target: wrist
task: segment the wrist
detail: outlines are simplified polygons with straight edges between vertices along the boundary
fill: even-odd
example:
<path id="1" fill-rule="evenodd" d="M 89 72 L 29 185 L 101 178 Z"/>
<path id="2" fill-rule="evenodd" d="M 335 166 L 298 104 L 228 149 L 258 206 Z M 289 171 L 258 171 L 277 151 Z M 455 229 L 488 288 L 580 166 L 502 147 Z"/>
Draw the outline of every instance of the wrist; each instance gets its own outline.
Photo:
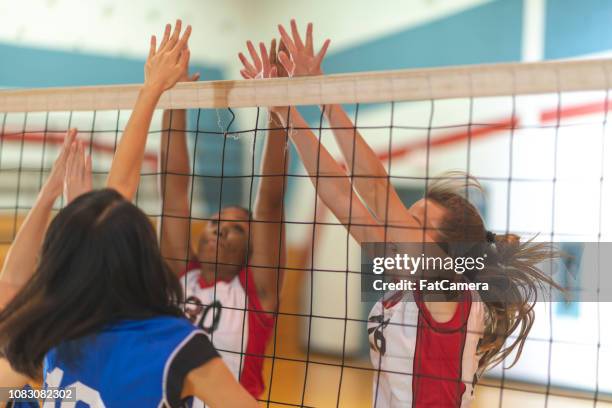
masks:
<path id="1" fill-rule="evenodd" d="M 140 90 L 139 94 L 142 96 L 154 97 L 158 98 L 162 95 L 164 91 L 163 86 L 155 84 L 145 82 Z"/>
<path id="2" fill-rule="evenodd" d="M 60 196 L 61 192 L 56 189 L 51 187 L 47 185 L 43 185 L 38 196 L 37 201 L 43 205 L 52 206 L 56 199 Z"/>

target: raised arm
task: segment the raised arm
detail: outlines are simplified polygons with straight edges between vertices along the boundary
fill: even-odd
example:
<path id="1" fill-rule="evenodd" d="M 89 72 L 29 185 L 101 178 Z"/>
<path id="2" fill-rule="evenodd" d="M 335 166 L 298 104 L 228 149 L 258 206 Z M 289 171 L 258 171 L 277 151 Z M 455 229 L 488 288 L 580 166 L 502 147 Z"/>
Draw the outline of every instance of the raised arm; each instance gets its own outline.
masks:
<path id="1" fill-rule="evenodd" d="M 388 173 L 376 154 L 363 138 L 350 119 L 341 105 L 326 105 L 321 107 L 331 126 L 333 134 L 349 171 L 353 175 L 355 188 L 368 207 L 380 222 L 392 224 L 403 224 L 409 217 L 406 208 L 390 181 Z"/>
<path id="2" fill-rule="evenodd" d="M 159 99 L 164 91 L 174 86 L 188 65 L 189 59 L 189 52 L 187 44 L 192 28 L 188 26 L 181 38 L 181 21 L 177 20 L 174 32 L 170 35 L 171 27 L 167 24 L 164 36 L 159 48 L 156 47 L 156 37 L 152 35 L 151 39 L 149 56 L 145 65 L 145 80 L 114 156 L 107 182 L 107 186 L 115 189 L 130 201 L 133 197 L 139 184 L 140 174 L 151 119 Z"/>
<path id="3" fill-rule="evenodd" d="M 319 141 L 312 131 L 308 129 L 308 125 L 295 107 L 286 108 L 274 109 L 275 120 L 288 128 L 289 137 L 296 148 L 301 159 L 320 198 L 344 226 L 348 228 L 350 233 L 359 243 L 368 242 L 381 242 L 385 239 L 384 226 L 377 222 L 353 190 L 350 179 L 324 146 Z"/>
<path id="4" fill-rule="evenodd" d="M 288 129 L 289 137 L 296 147 L 299 155 L 316 189 L 319 196 L 358 242 L 381 241 L 384 237 L 382 228 L 371 215 L 352 189 L 350 181 L 340 166 L 333 158 L 312 132 L 298 111 L 293 107 L 270 107 L 271 128 L 283 127 Z M 247 45 L 253 61 L 252 65 L 241 52 L 239 56 L 245 68 L 240 73 L 246 78 L 268 78 L 277 76 L 278 70 L 276 65 L 271 64 L 264 45 L 260 44 L 261 58 L 257 53 L 250 41 Z M 270 148 L 280 155 L 280 150 L 278 146 Z M 284 151 L 284 139 L 281 145 Z M 281 182 L 276 186 L 283 186 Z"/>
<path id="5" fill-rule="evenodd" d="M 365 141 L 341 105 L 327 105 L 321 107 L 330 124 L 335 138 L 348 169 L 354 179 L 353 184 L 356 191 L 379 222 L 394 225 L 403 225 L 411 218 L 393 186 L 390 183 L 387 171 L 373 150 Z M 315 56 L 313 50 L 313 28 L 312 23 L 308 23 L 305 44 L 301 39 L 296 22 L 291 20 L 291 37 L 283 26 L 279 24 L 279 30 L 288 50 L 280 54 L 280 59 L 286 66 L 290 76 L 309 76 L 323 75 L 321 64 L 331 40 L 326 40 L 320 51 Z"/>
<path id="6" fill-rule="evenodd" d="M 190 246 L 190 211 L 189 198 L 191 175 L 186 136 L 187 123 L 185 110 L 164 110 L 162 124 L 162 135 L 160 144 L 159 177 L 162 205 L 162 215 L 160 219 L 158 231 L 162 255 L 167 261 L 172 270 L 178 275 L 184 271 L 188 260 L 195 257 Z M 199 77 L 198 73 L 190 77 L 186 68 L 179 81 L 196 81 Z"/>
<path id="7" fill-rule="evenodd" d="M 158 231 L 161 251 L 163 256 L 175 274 L 179 275 L 185 268 L 188 260 L 194 256 L 189 245 L 190 220 L 189 191 L 191 177 L 186 137 L 184 130 L 186 126 L 186 110 L 166 110 L 163 114 L 159 164 L 160 170 L 160 188 L 162 200 L 162 215 L 160 219 Z"/>
<path id="8" fill-rule="evenodd" d="M 37 255 L 42 243 L 48 224 L 54 202 L 63 193 L 67 163 L 72 162 L 74 157 L 79 153 L 83 154 L 83 145 L 75 141 L 77 129 L 70 129 L 67 133 L 62 148 L 52 168 L 48 178 L 42 187 L 34 204 L 21 226 L 5 258 L 0 277 L 0 307 L 3 307 L 24 284 L 29 281 L 34 272 L 38 259 Z M 68 195 L 71 200 L 76 195 L 72 184 Z"/>
<path id="9" fill-rule="evenodd" d="M 270 311 L 276 310 L 278 303 L 278 297 L 279 287 L 282 283 L 286 253 L 285 234 L 283 220 L 283 204 L 288 158 L 286 154 L 287 140 L 286 132 L 275 123 L 269 114 L 268 121 L 268 134 L 265 140 L 260 172 L 262 176 L 259 181 L 251 229 L 252 251 L 249 262 L 253 275 L 253 279 L 263 308 Z M 252 43 L 247 41 L 247 46 L 253 61 L 252 65 L 241 52 L 239 56 L 245 67 L 241 72 L 242 76 L 247 79 L 268 78 L 279 73 L 279 65 L 276 61 L 276 41 L 272 40 L 269 56 L 264 44 L 260 43 L 261 58 L 257 53 Z"/>

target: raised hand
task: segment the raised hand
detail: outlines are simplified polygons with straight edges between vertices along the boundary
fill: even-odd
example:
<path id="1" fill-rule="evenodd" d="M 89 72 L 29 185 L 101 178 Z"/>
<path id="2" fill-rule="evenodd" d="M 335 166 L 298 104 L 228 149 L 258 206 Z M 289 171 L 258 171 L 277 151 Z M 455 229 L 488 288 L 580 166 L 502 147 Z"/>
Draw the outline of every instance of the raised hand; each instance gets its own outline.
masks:
<path id="1" fill-rule="evenodd" d="M 259 46 L 261 55 L 258 54 L 252 42 L 247 40 L 247 48 L 252 60 L 252 64 L 248 59 L 241 51 L 238 55 L 244 67 L 240 72 L 244 79 L 254 79 L 273 78 L 278 76 L 278 70 L 276 62 L 276 44 L 275 40 L 272 40 L 271 47 L 271 52 L 269 55 L 264 43 L 260 42 Z M 274 56 L 274 60 L 271 60 L 272 52 Z"/>
<path id="2" fill-rule="evenodd" d="M 62 193 L 63 189 L 64 176 L 66 171 L 66 166 L 71 147 L 75 141 L 77 130 L 73 128 L 67 132 L 60 152 L 53 165 L 48 178 L 42 188 L 42 192 L 49 195 L 50 197 L 55 198 L 59 197 Z"/>
<path id="3" fill-rule="evenodd" d="M 200 78 L 200 73 L 198 72 L 194 73 L 190 75 L 189 72 L 189 64 L 188 64 L 186 65 L 185 65 L 184 69 L 181 75 L 178 80 L 178 82 L 194 82 L 199 80 Z M 187 45 L 186 45 L 184 50 L 182 51 L 185 52 L 189 52 L 189 49 Z"/>
<path id="4" fill-rule="evenodd" d="M 288 52 L 281 50 L 279 53 L 278 58 L 290 77 L 301 76 L 322 75 L 321 63 L 326 53 L 330 43 L 329 39 L 325 40 L 319 52 L 315 55 L 313 48 L 313 37 L 312 33 L 313 29 L 312 23 L 307 24 L 306 39 L 305 44 L 302 40 L 299 33 L 296 21 L 292 18 L 291 23 L 292 36 L 290 36 L 282 25 L 278 25 L 282 41 Z"/>
<path id="5" fill-rule="evenodd" d="M 276 39 L 272 39 L 271 43 L 270 56 L 270 61 L 277 69 L 277 77 L 287 77 L 289 76 L 287 71 L 283 65 L 278 58 L 278 54 L 282 52 L 289 53 L 283 41 L 279 41 L 279 46 L 277 52 L 276 45 Z"/>
<path id="6" fill-rule="evenodd" d="M 171 25 L 167 23 L 162 41 L 157 49 L 157 41 L 155 36 L 151 36 L 150 49 L 149 54 L 145 66 L 145 86 L 161 92 L 172 87 L 180 80 L 189 80 L 188 67 L 190 52 L 188 46 L 188 40 L 191 33 L 191 26 L 188 25 L 181 37 L 181 20 L 177 20 L 173 33 L 171 35 Z"/>
<path id="7" fill-rule="evenodd" d="M 64 179 L 64 190 L 67 202 L 69 203 L 79 196 L 92 190 L 92 173 L 91 156 L 85 157 L 84 147 L 82 141 L 72 142 L 66 164 L 66 169 Z"/>

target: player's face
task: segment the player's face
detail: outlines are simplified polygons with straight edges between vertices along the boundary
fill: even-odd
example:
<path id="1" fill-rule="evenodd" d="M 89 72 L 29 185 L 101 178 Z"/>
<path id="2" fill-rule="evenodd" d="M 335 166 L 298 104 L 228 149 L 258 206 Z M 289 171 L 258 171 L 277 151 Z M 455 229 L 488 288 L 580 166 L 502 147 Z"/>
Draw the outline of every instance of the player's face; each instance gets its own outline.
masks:
<path id="1" fill-rule="evenodd" d="M 437 231 L 443 223 L 444 217 L 446 213 L 446 209 L 441 205 L 432 200 L 420 199 L 411 206 L 408 210 L 410 214 L 420 227 L 425 227 L 425 242 L 437 242 L 438 235 Z"/>
<path id="2" fill-rule="evenodd" d="M 248 214 L 243 209 L 235 207 L 227 207 L 217 214 L 213 216 L 206 226 L 200 238 L 198 253 L 198 257 L 201 262 L 219 263 L 227 269 L 232 269 L 230 265 L 234 265 L 237 272 L 241 269 L 245 261 L 248 248 L 249 227 L 248 218 Z"/>

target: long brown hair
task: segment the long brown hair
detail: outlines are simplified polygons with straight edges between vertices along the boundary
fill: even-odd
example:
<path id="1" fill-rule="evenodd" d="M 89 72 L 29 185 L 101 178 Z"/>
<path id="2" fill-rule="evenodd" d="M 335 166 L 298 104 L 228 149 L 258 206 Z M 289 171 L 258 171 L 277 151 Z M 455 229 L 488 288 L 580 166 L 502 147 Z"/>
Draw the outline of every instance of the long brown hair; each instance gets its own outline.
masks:
<path id="1" fill-rule="evenodd" d="M 429 185 L 425 197 L 446 208 L 446 215 L 439 229 L 440 240 L 448 249 L 457 242 L 474 244 L 466 255 L 473 256 L 482 256 L 486 254 L 485 269 L 476 276 L 470 273 L 464 274 L 464 279 L 489 283 L 489 292 L 481 297 L 486 307 L 485 329 L 478 347 L 477 353 L 481 356 L 479 366 L 480 373 L 500 363 L 516 349 L 516 355 L 509 367 L 513 366 L 518 360 L 535 319 L 534 307 L 540 294 L 549 288 L 562 289 L 553 279 L 541 270 L 539 266 L 544 261 L 561 256 L 550 243 L 535 243 L 532 238 L 522 242 L 519 236 L 511 233 L 494 235 L 486 229 L 483 218 L 477 208 L 470 200 L 470 195 L 482 194 L 483 190 L 477 179 L 463 172 L 454 171 L 443 174 Z M 516 330 L 516 339 L 506 346 L 506 341 Z"/>

